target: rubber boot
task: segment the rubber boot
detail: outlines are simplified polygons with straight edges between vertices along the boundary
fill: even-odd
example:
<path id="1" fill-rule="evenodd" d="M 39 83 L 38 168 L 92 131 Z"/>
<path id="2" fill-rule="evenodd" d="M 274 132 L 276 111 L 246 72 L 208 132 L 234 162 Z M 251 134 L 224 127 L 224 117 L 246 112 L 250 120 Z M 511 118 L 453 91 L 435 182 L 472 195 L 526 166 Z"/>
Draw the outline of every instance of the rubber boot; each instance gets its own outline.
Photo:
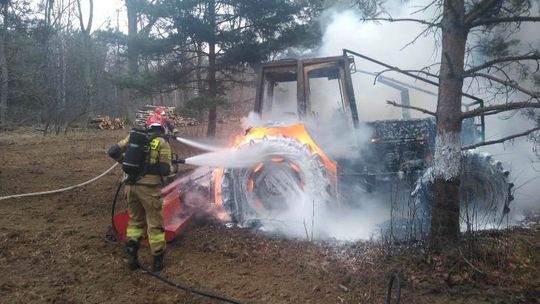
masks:
<path id="1" fill-rule="evenodd" d="M 128 259 L 128 266 L 131 271 L 135 270 L 139 268 L 138 255 L 139 243 L 133 240 L 129 240 L 126 245 L 125 247 L 125 251 L 127 255 Z"/>
<path id="2" fill-rule="evenodd" d="M 159 272 L 163 269 L 164 253 L 165 252 L 161 252 L 156 254 L 153 256 L 153 264 L 152 271 L 155 272 Z"/>

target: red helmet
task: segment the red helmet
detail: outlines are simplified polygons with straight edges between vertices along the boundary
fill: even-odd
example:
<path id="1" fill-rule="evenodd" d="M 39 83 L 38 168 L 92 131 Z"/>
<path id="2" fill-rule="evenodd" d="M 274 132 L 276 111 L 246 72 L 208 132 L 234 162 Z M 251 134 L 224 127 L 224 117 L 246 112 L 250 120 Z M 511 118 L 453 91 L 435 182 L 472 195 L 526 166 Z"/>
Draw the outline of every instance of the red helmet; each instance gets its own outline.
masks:
<path id="1" fill-rule="evenodd" d="M 153 114 L 148 117 L 145 123 L 147 128 L 150 128 L 156 126 L 165 127 L 166 123 L 166 122 L 165 118 L 161 115 L 155 112 Z"/>
<path id="2" fill-rule="evenodd" d="M 154 112 L 154 114 L 160 115 L 163 116 L 165 115 L 165 112 L 163 108 L 161 107 L 157 107 Z"/>

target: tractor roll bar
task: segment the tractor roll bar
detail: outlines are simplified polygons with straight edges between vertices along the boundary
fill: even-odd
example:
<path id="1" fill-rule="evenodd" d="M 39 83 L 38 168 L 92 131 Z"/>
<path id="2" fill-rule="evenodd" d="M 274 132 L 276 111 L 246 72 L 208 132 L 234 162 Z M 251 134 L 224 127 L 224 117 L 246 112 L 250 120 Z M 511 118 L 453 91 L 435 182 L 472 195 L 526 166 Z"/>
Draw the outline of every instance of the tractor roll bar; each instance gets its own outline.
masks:
<path id="1" fill-rule="evenodd" d="M 401 70 L 400 68 L 390 65 L 375 59 L 361 54 L 348 49 L 343 49 L 343 55 L 346 56 L 350 54 L 385 67 L 392 71 L 394 71 L 405 75 L 424 82 L 435 86 L 439 87 L 439 83 L 420 76 L 414 74 L 410 72 Z M 474 100 L 475 102 L 470 103 L 465 105 L 467 108 L 474 105 L 478 104 L 480 108 L 484 108 L 484 100 L 478 97 L 469 94 L 462 91 L 462 95 L 469 98 Z M 485 141 L 485 116 L 480 114 L 481 126 L 482 140 Z"/>

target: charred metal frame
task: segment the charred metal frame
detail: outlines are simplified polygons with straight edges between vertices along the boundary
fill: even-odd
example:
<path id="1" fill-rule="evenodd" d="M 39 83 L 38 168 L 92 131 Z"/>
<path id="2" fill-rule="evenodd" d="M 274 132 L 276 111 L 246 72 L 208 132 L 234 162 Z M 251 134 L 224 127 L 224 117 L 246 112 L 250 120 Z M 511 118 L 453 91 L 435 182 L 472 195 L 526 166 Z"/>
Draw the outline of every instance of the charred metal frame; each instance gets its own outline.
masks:
<path id="1" fill-rule="evenodd" d="M 347 56 L 350 54 L 359 57 L 363 59 L 377 64 L 387 68 L 388 69 L 402 74 L 424 82 L 435 86 L 439 88 L 439 83 L 420 76 L 414 74 L 410 72 L 401 70 L 397 67 L 393 66 L 359 53 L 352 51 L 348 49 L 343 49 L 343 56 Z M 463 104 L 468 111 L 470 107 L 475 105 L 479 105 L 480 109 L 484 107 L 484 100 L 480 98 L 469 94 L 462 91 L 462 95 L 471 99 L 475 101 L 467 104 Z M 480 122 L 482 141 L 485 141 L 485 115 L 480 115 Z"/>
<path id="2" fill-rule="evenodd" d="M 345 110 L 350 113 L 354 127 L 358 126 L 359 122 L 358 112 L 352 83 L 351 74 L 356 71 L 353 55 L 382 66 L 388 69 L 426 83 L 439 87 L 439 83 L 403 70 L 367 56 L 361 54 L 347 49 L 343 49 L 343 56 L 302 59 L 287 59 L 268 62 L 262 65 L 261 70 L 258 74 L 255 104 L 255 112 L 261 114 L 263 111 L 263 101 L 265 96 L 272 97 L 273 89 L 265 90 L 265 80 L 269 80 L 273 75 L 281 74 L 281 81 L 296 81 L 297 85 L 297 111 L 300 118 L 305 118 L 309 105 L 309 90 L 308 73 L 315 70 L 334 69 L 339 69 L 339 78 L 343 95 Z M 463 92 L 462 95 L 473 100 L 471 103 L 464 103 L 463 105 L 467 110 L 471 107 L 478 105 L 480 108 L 484 107 L 484 100 L 478 97 Z M 408 103 L 408 92 L 404 94 L 403 89 L 390 82 L 395 80 L 386 81 L 387 78 L 381 78 L 381 82 L 400 90 L 405 98 L 401 103 Z M 485 141 L 485 116 L 480 114 L 480 124 L 482 141 Z M 272 79 L 270 83 L 271 88 L 278 79 Z M 394 81 L 399 84 L 404 84 L 397 81 Z"/>

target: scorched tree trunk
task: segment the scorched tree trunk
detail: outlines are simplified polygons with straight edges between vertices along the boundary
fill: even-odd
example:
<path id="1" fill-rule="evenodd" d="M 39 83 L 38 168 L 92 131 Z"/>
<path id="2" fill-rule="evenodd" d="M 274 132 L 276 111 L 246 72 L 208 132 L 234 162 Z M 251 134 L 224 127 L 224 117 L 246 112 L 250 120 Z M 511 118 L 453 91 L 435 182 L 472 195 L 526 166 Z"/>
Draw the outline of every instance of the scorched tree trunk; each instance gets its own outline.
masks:
<path id="1" fill-rule="evenodd" d="M 446 244 L 454 242 L 458 239 L 460 230 L 459 225 L 460 204 L 459 199 L 460 176 L 461 168 L 461 101 L 462 95 L 464 59 L 467 31 L 464 25 L 464 0 L 445 0 L 443 9 L 441 67 L 439 79 L 440 83 L 437 108 L 437 131 L 434 161 L 434 197 L 432 209 L 431 230 L 431 236 L 430 241 L 432 248 L 436 250 L 441 248 Z"/>

